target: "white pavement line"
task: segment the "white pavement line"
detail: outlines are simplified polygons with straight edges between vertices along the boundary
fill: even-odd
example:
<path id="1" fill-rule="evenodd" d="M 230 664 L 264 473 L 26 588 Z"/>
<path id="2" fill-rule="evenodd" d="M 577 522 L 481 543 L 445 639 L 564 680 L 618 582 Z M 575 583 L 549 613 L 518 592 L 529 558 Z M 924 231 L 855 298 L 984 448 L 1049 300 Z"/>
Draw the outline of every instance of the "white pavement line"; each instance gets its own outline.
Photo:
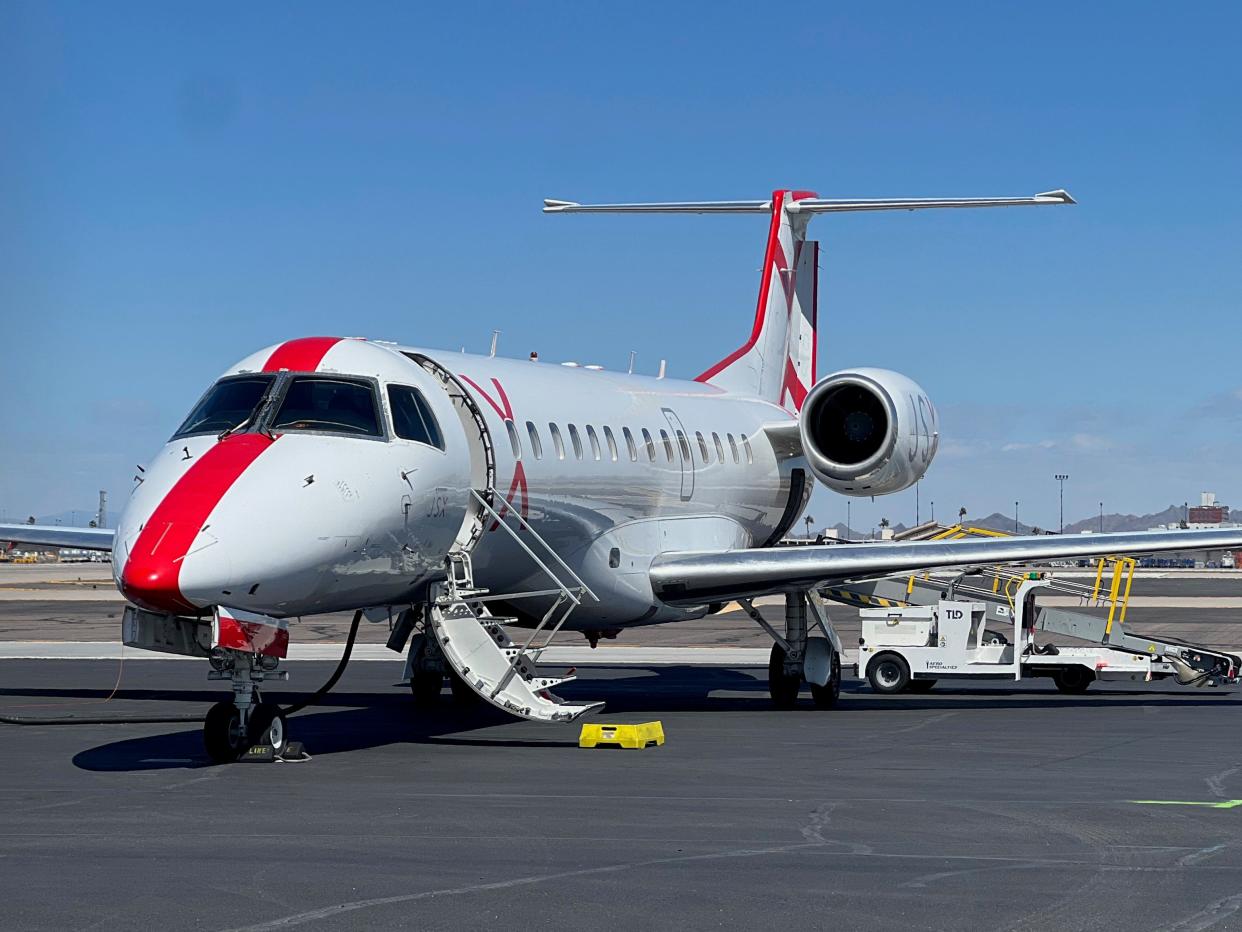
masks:
<path id="1" fill-rule="evenodd" d="M 0 588 L 0 602 L 125 602 L 124 598 L 112 586 L 95 589 L 34 589 Z"/>
<path id="2" fill-rule="evenodd" d="M 542 653 L 541 662 L 557 665 L 592 666 L 634 665 L 641 666 L 767 666 L 770 649 L 725 647 L 603 647 L 593 650 L 588 647 L 552 647 Z M 52 642 L 14 641 L 0 643 L 0 659 L 117 660 L 122 657 L 122 645 L 116 642 Z M 343 650 L 343 643 L 322 642 L 290 645 L 288 660 L 338 660 Z M 352 660 L 403 662 L 405 656 L 389 650 L 384 645 L 367 644 L 354 646 Z M 134 648 L 123 648 L 126 660 L 188 660 L 195 659 Z M 854 660 L 848 651 L 844 663 L 851 664 Z"/>

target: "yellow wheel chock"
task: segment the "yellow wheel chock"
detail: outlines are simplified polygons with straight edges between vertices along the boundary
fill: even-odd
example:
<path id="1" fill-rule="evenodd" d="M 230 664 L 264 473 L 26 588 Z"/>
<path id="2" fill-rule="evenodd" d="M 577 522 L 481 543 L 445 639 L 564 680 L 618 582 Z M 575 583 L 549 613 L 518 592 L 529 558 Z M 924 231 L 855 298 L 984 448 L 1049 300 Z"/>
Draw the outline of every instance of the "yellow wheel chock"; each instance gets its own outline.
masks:
<path id="1" fill-rule="evenodd" d="M 638 724 L 613 724 L 591 723 L 582 725 L 579 741 L 579 748 L 612 747 L 632 749 L 642 749 L 653 745 L 658 746 L 665 744 L 665 738 L 661 722 L 656 721 Z"/>

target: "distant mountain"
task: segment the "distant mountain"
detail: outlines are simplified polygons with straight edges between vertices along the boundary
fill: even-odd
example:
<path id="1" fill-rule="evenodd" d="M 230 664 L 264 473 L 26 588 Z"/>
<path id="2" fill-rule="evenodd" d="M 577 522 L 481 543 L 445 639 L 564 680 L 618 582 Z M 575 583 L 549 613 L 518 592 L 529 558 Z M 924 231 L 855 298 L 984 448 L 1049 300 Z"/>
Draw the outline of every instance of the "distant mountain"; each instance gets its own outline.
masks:
<path id="1" fill-rule="evenodd" d="M 1105 514 L 1102 519 L 1097 515 L 1067 524 L 1065 528 L 1065 534 L 1077 534 L 1085 531 L 1101 532 L 1118 532 L 1144 531 L 1161 525 L 1176 524 L 1185 517 L 1185 506 L 1171 505 L 1163 511 L 1142 515 L 1111 513 Z M 964 521 L 965 525 L 1014 534 L 1015 530 L 1013 515 L 994 512 L 986 516 L 976 517 L 968 514 Z M 1025 535 L 1050 532 L 1057 529 L 1026 524 L 1019 521 L 1016 533 Z M 853 533 L 854 539 L 867 539 L 879 528 L 868 527 L 854 527 Z M 840 538 L 846 536 L 845 523 L 838 523 L 834 526 Z M 900 532 L 907 528 L 899 523 L 892 526 L 893 532 Z"/>
<path id="2" fill-rule="evenodd" d="M 68 510 L 49 515 L 36 516 L 35 524 L 51 526 L 59 524 L 68 527 L 87 527 L 91 521 L 95 520 L 96 514 L 95 508 Z M 28 515 L 5 515 L 0 523 L 11 523 L 22 524 L 27 523 Z M 115 519 L 116 515 L 110 512 L 107 519 L 110 522 Z"/>
<path id="3" fill-rule="evenodd" d="M 1102 522 L 1103 532 L 1144 531 L 1160 525 L 1177 524 L 1186 516 L 1183 506 L 1171 505 L 1163 511 L 1139 516 L 1131 514 L 1104 514 Z M 1066 533 L 1078 533 L 1085 530 L 1100 531 L 1102 521 L 1098 515 L 1066 525 Z"/>

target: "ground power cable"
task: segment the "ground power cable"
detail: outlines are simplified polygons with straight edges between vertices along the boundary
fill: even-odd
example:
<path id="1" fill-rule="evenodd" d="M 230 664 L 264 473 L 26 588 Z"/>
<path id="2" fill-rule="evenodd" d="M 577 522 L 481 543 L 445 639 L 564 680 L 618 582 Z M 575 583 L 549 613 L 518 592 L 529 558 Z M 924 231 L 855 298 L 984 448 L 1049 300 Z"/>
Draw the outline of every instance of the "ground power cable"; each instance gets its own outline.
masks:
<path id="1" fill-rule="evenodd" d="M 76 715 L 52 716 L 26 715 L 0 715 L 0 724 L 19 726 L 135 724 L 165 724 L 198 723 L 203 720 L 200 714 L 118 716 Z M 287 717 L 317 703 L 337 684 L 349 661 L 363 614 L 359 609 L 354 615 L 342 656 L 335 670 L 326 682 L 302 702 L 285 707 L 280 710 L 281 714 Z M 117 680 L 110 694 L 97 704 L 103 704 L 112 700 L 119 690 L 123 673 L 125 656 L 123 648 L 118 670 Z"/>

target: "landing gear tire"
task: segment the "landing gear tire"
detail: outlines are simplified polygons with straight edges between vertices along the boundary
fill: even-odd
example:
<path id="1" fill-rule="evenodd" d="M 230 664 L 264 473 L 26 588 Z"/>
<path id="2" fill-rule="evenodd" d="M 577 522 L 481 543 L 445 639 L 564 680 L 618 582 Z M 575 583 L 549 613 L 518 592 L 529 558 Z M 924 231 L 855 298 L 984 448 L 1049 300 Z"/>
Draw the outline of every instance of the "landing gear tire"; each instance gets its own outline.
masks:
<path id="1" fill-rule="evenodd" d="M 240 713 L 232 701 L 223 701 L 217 703 L 210 708 L 204 720 L 203 735 L 205 749 L 211 760 L 217 763 L 227 763 L 236 761 L 249 745 L 248 737 L 241 726 Z"/>
<path id="2" fill-rule="evenodd" d="M 440 697 L 445 676 L 438 670 L 415 669 L 412 674 L 410 682 L 411 691 L 416 704 L 421 707 L 430 707 L 435 705 Z"/>
<path id="3" fill-rule="evenodd" d="M 1060 669 L 1053 674 L 1054 683 L 1059 691 L 1069 694 L 1082 694 L 1089 688 L 1096 678 L 1095 672 L 1080 666 L 1071 666 Z"/>
<path id="4" fill-rule="evenodd" d="M 810 684 L 810 691 L 814 704 L 817 709 L 825 710 L 835 708 L 839 700 L 841 681 L 841 674 L 840 657 L 837 651 L 832 651 L 832 672 L 827 683 L 823 685 Z"/>
<path id="5" fill-rule="evenodd" d="M 801 683 L 800 676 L 787 674 L 785 668 L 786 652 L 777 644 L 773 644 L 770 656 L 768 672 L 768 686 L 771 699 L 776 708 L 786 710 L 794 708 L 797 701 Z"/>
<path id="6" fill-rule="evenodd" d="M 902 692 L 910 682 L 910 670 L 905 660 L 897 654 L 883 653 L 874 658 L 868 668 L 867 677 L 872 689 L 881 694 L 893 694 Z"/>
<path id="7" fill-rule="evenodd" d="M 935 679 L 912 679 L 909 683 L 908 688 L 910 692 L 917 693 L 928 693 L 933 689 L 937 682 Z"/>
<path id="8" fill-rule="evenodd" d="M 279 707 L 274 702 L 260 702 L 251 713 L 249 725 L 250 744 L 268 744 L 273 747 L 277 756 L 281 755 L 287 742 L 287 730 L 286 721 Z"/>

